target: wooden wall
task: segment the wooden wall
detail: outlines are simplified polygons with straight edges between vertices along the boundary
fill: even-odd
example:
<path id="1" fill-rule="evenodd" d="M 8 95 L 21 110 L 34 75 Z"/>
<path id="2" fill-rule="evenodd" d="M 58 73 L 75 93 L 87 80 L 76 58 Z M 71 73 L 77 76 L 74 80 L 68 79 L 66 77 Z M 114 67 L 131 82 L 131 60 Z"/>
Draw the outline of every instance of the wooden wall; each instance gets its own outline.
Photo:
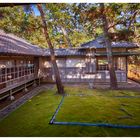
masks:
<path id="1" fill-rule="evenodd" d="M 98 70 L 94 73 L 87 73 L 86 67 L 86 63 L 85 58 L 71 58 L 66 57 L 68 58 L 57 58 L 57 62 L 59 69 L 62 81 L 65 82 L 109 82 L 110 77 L 109 76 L 109 71 L 105 70 Z M 51 67 L 51 62 L 46 58 L 42 58 L 42 63 L 41 61 L 42 67 L 42 72 L 43 82 L 54 82 L 55 80 L 55 79 L 52 66 Z M 123 69 L 117 70 L 116 69 L 116 74 L 118 82 L 125 82 L 127 81 L 127 77 L 125 68 Z M 125 65 L 126 61 L 125 58 L 121 57 L 120 59 L 121 61 L 119 62 L 123 63 L 124 67 L 125 67 L 126 64 Z"/>
<path id="2" fill-rule="evenodd" d="M 7 91 L 19 86 L 33 80 L 38 78 L 39 60 L 38 62 L 39 58 L 38 57 L 26 56 L 1 56 L 0 59 L 0 94 Z"/>

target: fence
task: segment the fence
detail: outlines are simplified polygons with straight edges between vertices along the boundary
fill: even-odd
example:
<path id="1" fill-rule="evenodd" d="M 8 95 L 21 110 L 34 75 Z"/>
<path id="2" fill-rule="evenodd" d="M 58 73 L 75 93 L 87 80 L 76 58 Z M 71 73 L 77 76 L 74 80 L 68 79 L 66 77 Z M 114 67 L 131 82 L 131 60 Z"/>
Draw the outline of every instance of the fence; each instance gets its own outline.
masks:
<path id="1" fill-rule="evenodd" d="M 59 69 L 62 82 L 109 82 L 110 80 L 109 71 L 107 70 L 99 70 L 95 72 L 97 73 L 88 73 L 86 69 L 86 67 L 63 67 L 59 68 Z M 48 82 L 52 80 L 53 82 L 54 80 L 54 76 L 53 69 L 51 68 L 47 68 L 43 70 L 43 74 L 44 80 L 48 81 Z M 116 73 L 118 83 L 119 82 L 125 82 L 127 81 L 126 72 L 121 70 L 117 70 Z"/>

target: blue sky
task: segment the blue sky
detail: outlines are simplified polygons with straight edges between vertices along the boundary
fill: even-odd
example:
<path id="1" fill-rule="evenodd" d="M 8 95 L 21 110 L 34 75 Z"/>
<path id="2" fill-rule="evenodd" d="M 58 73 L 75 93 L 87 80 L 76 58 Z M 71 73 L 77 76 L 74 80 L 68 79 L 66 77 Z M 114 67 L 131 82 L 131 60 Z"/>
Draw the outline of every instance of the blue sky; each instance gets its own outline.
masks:
<path id="1" fill-rule="evenodd" d="M 33 9 L 36 16 L 39 16 L 40 14 L 40 13 L 37 8 L 36 6 L 32 6 Z"/>

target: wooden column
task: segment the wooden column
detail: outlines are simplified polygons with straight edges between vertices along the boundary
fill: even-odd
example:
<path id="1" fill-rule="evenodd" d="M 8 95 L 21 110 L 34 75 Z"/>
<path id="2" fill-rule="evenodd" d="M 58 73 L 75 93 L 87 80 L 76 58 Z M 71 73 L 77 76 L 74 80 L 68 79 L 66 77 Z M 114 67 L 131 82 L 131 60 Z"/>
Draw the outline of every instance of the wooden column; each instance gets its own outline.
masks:
<path id="1" fill-rule="evenodd" d="M 127 79 L 128 73 L 127 75 L 128 71 L 128 64 L 127 59 L 128 57 L 126 55 L 125 59 L 126 57 L 126 81 L 127 83 Z"/>
<path id="2" fill-rule="evenodd" d="M 35 73 L 34 71 L 35 77 L 35 79 L 38 78 L 39 65 L 39 57 L 34 57 L 34 67 Z"/>
<path id="3" fill-rule="evenodd" d="M 128 64 L 127 57 L 128 59 L 127 55 L 125 58 L 126 58 L 126 81 L 127 83 L 127 79 L 128 73 L 127 75 L 128 71 Z M 128 52 L 128 49 L 126 47 L 126 52 Z"/>

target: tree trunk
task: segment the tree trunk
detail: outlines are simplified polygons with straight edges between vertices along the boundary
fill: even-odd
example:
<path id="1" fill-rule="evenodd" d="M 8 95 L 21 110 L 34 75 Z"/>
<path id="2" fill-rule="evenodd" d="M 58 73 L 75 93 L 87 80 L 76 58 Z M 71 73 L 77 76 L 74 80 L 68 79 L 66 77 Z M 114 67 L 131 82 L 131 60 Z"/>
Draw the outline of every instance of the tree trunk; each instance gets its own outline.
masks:
<path id="1" fill-rule="evenodd" d="M 108 28 L 108 22 L 106 18 L 106 16 L 104 12 L 104 5 L 102 2 L 101 7 L 102 18 L 103 24 L 103 28 L 105 40 L 107 54 L 108 64 L 110 76 L 110 88 L 113 89 L 117 89 L 117 80 L 114 67 L 114 64 L 112 52 L 111 42 L 109 37 Z"/>
<path id="2" fill-rule="evenodd" d="M 44 13 L 42 7 L 42 5 L 41 4 L 37 4 L 38 9 L 40 12 L 43 25 L 44 33 L 46 38 L 47 44 L 48 44 L 51 56 L 51 60 L 53 67 L 55 75 L 56 83 L 59 95 L 60 94 L 64 94 L 64 88 L 62 84 L 62 82 L 60 76 L 59 69 L 58 69 L 56 61 L 55 56 L 54 50 L 50 39 L 49 37 L 48 30 L 46 22 Z"/>
<path id="3" fill-rule="evenodd" d="M 61 29 L 63 33 L 64 37 L 66 43 L 69 48 L 72 48 L 72 45 L 68 36 L 66 29 L 62 26 L 61 25 Z"/>

